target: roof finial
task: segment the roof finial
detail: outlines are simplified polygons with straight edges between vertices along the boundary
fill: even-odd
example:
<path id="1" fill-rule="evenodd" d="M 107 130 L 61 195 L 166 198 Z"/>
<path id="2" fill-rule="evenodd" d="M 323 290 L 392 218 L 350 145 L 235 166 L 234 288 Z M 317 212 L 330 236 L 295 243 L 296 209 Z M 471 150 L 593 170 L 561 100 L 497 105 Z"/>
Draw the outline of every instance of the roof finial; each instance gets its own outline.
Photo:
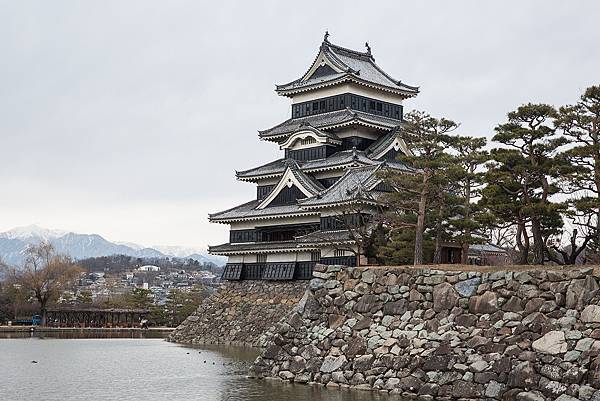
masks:
<path id="1" fill-rule="evenodd" d="M 329 30 L 326 30 L 324 36 L 324 42 L 329 42 L 328 39 L 329 35 L 330 35 L 328 31 Z"/>
<path id="2" fill-rule="evenodd" d="M 365 42 L 365 46 L 367 51 L 367 54 L 371 55 L 371 47 L 370 47 L 368 42 Z"/>

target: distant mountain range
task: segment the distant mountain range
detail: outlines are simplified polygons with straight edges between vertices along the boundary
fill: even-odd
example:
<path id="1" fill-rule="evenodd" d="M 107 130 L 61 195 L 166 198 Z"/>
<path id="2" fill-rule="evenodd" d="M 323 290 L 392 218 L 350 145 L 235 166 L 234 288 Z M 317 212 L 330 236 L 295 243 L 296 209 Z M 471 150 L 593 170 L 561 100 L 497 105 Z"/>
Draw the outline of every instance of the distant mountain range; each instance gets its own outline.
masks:
<path id="1" fill-rule="evenodd" d="M 173 246 L 164 246 L 146 247 L 133 243 L 119 243 L 109 241 L 97 234 L 81 234 L 44 228 L 34 225 L 19 227 L 0 233 L 0 259 L 10 265 L 17 266 L 23 263 L 26 246 L 44 241 L 50 241 L 58 253 L 66 254 L 75 259 L 121 254 L 134 257 L 154 257 L 158 258 L 169 257 L 190 258 L 203 263 L 213 263 L 218 266 L 224 265 L 225 259 L 221 257 L 215 257 L 197 249 Z"/>

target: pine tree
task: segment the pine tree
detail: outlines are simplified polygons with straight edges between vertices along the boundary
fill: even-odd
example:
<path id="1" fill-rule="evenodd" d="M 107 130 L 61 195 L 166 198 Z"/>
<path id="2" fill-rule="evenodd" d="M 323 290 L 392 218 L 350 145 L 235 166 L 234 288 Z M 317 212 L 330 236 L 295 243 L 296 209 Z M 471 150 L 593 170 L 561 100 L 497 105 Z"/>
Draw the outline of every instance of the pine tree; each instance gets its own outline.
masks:
<path id="1" fill-rule="evenodd" d="M 464 136 L 456 136 L 451 138 L 450 145 L 457 154 L 448 170 L 449 180 L 455 187 L 456 216 L 450 216 L 451 230 L 455 233 L 454 240 L 461 244 L 461 263 L 467 264 L 470 244 L 481 242 L 481 236 L 475 234 L 482 230 L 481 211 L 474 203 L 474 199 L 479 198 L 483 183 L 484 173 L 481 166 L 488 160 L 488 152 L 483 149 L 486 145 L 486 139 Z"/>
<path id="2" fill-rule="evenodd" d="M 391 169 L 387 170 L 384 176 L 385 181 L 394 189 L 385 199 L 390 211 L 387 215 L 389 225 L 393 231 L 413 226 L 415 235 L 413 264 L 418 265 L 424 263 L 423 254 L 424 235 L 428 218 L 435 214 L 431 210 L 434 197 L 438 194 L 444 180 L 444 172 L 451 157 L 445 150 L 448 140 L 448 134 L 457 128 L 457 124 L 444 118 L 437 119 L 423 112 L 416 111 L 406 114 L 403 129 L 403 136 L 413 154 L 398 156 L 398 160 L 413 169 L 413 173 L 400 173 Z M 436 205 L 439 213 L 441 207 L 439 201 Z"/>
<path id="3" fill-rule="evenodd" d="M 519 244 L 522 238 L 529 242 L 526 224 L 529 223 L 533 242 L 533 264 L 544 264 L 546 252 L 546 238 L 556 230 L 556 216 L 560 207 L 550 201 L 550 197 L 558 192 L 558 188 L 552 184 L 551 178 L 555 175 L 560 161 L 556 156 L 558 148 L 566 143 L 565 139 L 556 135 L 556 130 L 551 123 L 558 114 L 552 106 L 542 104 L 527 104 L 508 114 L 508 122 L 496 127 L 496 134 L 492 139 L 507 147 L 495 149 L 491 152 L 492 161 L 486 178 L 489 188 L 484 193 L 489 197 L 484 203 L 500 211 L 499 218 L 508 219 L 518 227 L 517 240 Z M 522 249 L 528 248 L 528 244 L 522 245 Z M 500 203 L 501 207 L 494 206 L 495 203 Z M 510 216 L 505 213 L 512 211 Z M 521 262 L 525 261 L 522 254 Z M 544 222 L 550 225 L 544 226 Z"/>
<path id="4" fill-rule="evenodd" d="M 566 216 L 574 227 L 569 235 L 569 248 L 565 250 L 560 244 L 552 246 L 562 257 L 562 261 L 554 259 L 557 263 L 574 264 L 583 250 L 588 249 L 586 258 L 598 263 L 600 252 L 600 114 L 600 86 L 593 86 L 586 89 L 577 104 L 561 107 L 556 122 L 556 126 L 568 139 L 570 146 L 561 156 L 565 162 L 560 169 L 560 182 L 563 188 L 563 192 L 569 195 L 570 199 L 565 203 L 568 208 Z"/>

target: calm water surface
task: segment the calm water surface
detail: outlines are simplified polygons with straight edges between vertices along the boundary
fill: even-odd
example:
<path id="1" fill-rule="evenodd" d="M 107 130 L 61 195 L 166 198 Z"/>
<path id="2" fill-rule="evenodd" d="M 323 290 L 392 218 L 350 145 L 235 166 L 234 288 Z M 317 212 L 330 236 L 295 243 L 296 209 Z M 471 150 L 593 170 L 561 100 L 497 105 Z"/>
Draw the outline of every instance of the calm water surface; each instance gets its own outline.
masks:
<path id="1" fill-rule="evenodd" d="M 398 398 L 367 392 L 332 390 L 303 385 L 286 384 L 245 378 L 248 366 L 256 356 L 256 350 L 229 347 L 193 348 L 168 343 L 161 339 L 118 338 L 86 339 L 43 338 L 24 338 L 0 339 L 0 400 L 14 401 L 27 400 L 59 401 L 84 400 L 157 400 L 280 401 L 318 400 L 327 401 L 350 400 L 355 401 L 378 400 L 398 400 Z"/>

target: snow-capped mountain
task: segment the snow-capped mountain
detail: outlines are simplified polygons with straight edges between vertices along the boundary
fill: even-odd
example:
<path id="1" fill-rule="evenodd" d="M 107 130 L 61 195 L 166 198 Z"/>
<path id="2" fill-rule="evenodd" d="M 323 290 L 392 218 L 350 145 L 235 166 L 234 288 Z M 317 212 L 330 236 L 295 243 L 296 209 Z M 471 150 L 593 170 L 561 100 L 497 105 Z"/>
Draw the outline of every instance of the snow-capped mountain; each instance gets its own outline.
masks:
<path id="1" fill-rule="evenodd" d="M 155 245 L 151 247 L 167 255 L 171 256 L 184 258 L 194 254 L 201 254 L 201 250 L 197 248 L 177 246 Z"/>
<path id="2" fill-rule="evenodd" d="M 0 258 L 7 264 L 17 266 L 23 262 L 25 251 L 28 245 L 38 243 L 42 241 L 50 241 L 54 246 L 57 252 L 70 255 L 73 259 L 78 259 L 119 254 L 136 257 L 174 257 L 191 258 L 203 263 L 213 263 L 220 266 L 224 264 L 224 260 L 200 252 L 196 249 L 180 247 L 161 247 L 163 251 L 153 248 L 144 247 L 140 245 L 131 243 L 118 243 L 109 241 L 97 234 L 84 234 L 48 229 L 33 225 L 15 228 L 0 234 Z"/>
<path id="3" fill-rule="evenodd" d="M 69 232 L 62 230 L 49 229 L 45 228 L 35 225 L 28 225 L 30 226 L 17 227 L 2 233 L 0 233 L 0 238 L 16 239 L 25 240 L 34 238 L 36 239 L 47 240 L 65 235 Z"/>

